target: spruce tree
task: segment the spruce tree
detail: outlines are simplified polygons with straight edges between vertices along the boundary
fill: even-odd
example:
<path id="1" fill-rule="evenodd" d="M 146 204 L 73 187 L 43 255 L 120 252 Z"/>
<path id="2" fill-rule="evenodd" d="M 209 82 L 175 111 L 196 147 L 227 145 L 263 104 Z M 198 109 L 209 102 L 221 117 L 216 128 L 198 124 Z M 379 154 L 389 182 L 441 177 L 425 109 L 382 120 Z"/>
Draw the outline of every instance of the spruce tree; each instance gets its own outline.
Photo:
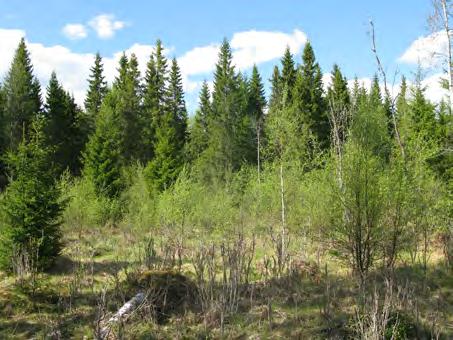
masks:
<path id="1" fill-rule="evenodd" d="M 249 81 L 241 72 L 237 76 L 238 87 L 235 95 L 237 104 L 237 110 L 236 121 L 232 130 L 236 132 L 234 143 L 235 150 L 234 154 L 236 157 L 238 169 L 242 164 L 256 164 L 257 160 L 257 150 L 256 117 L 254 112 L 248 102 L 250 98 L 249 94 Z"/>
<path id="2" fill-rule="evenodd" d="M 339 67 L 337 64 L 334 64 L 332 72 L 332 82 L 328 89 L 327 98 L 329 105 L 335 109 L 349 110 L 351 102 L 347 81 L 346 77 L 343 76 Z"/>
<path id="3" fill-rule="evenodd" d="M 168 96 L 164 113 L 160 117 L 155 128 L 154 157 L 147 166 L 146 171 L 151 184 L 161 190 L 168 188 L 173 184 L 182 168 L 184 163 L 184 151 L 187 135 L 187 114 L 184 97 L 181 74 L 176 59 L 172 59 L 172 63 L 168 86 Z"/>
<path id="4" fill-rule="evenodd" d="M 271 84 L 271 94 L 269 100 L 269 113 L 270 113 L 276 110 L 281 102 L 282 98 L 282 93 L 280 77 L 280 72 L 278 66 L 274 66 L 273 73 L 271 79 L 270 78 Z"/>
<path id="5" fill-rule="evenodd" d="M 170 187 L 176 179 L 182 168 L 183 160 L 181 150 L 177 148 L 177 132 L 174 123 L 171 118 L 171 115 L 165 115 L 160 118 L 159 126 L 156 130 L 154 149 L 154 158 L 150 161 L 146 167 L 145 172 L 150 183 L 151 187 L 155 188 L 159 190 L 164 190 Z"/>
<path id="6" fill-rule="evenodd" d="M 90 73 L 88 80 L 89 86 L 86 98 L 84 103 L 86 112 L 89 118 L 90 131 L 93 132 L 94 128 L 95 121 L 100 109 L 103 100 L 107 92 L 107 83 L 103 74 L 104 69 L 101 56 L 96 52 L 94 64 L 91 68 Z"/>
<path id="7" fill-rule="evenodd" d="M 409 104 L 409 110 L 410 128 L 411 132 L 424 140 L 424 141 L 429 142 L 437 143 L 439 139 L 439 134 L 438 125 L 436 119 L 435 106 L 425 97 L 425 89 L 422 85 L 420 79 L 418 79 L 411 91 L 412 93 L 412 98 Z"/>
<path id="8" fill-rule="evenodd" d="M 280 79 L 280 86 L 282 91 L 287 91 L 288 97 L 287 102 L 289 103 L 291 102 L 292 94 L 293 89 L 296 82 L 296 70 L 294 60 L 289 48 L 290 47 L 286 47 L 284 54 L 281 60 L 282 68 Z"/>
<path id="9" fill-rule="evenodd" d="M 0 266 L 4 269 L 13 270 L 13 258 L 25 261 L 25 256 L 32 262 L 36 269 L 43 269 L 48 267 L 59 253 L 61 249 L 60 217 L 63 207 L 60 198 L 60 192 L 56 182 L 52 164 L 52 149 L 48 147 L 44 139 L 41 122 L 36 121 L 30 128 L 30 136 L 22 140 L 16 151 L 10 152 L 7 161 L 9 173 L 12 180 L 6 191 L 2 204 L 2 208 L 5 218 L 4 224 L 0 228 Z"/>
<path id="10" fill-rule="evenodd" d="M 453 194 L 453 152 L 450 150 L 453 150 L 453 118 L 450 105 L 446 102 L 442 100 L 438 108 L 439 140 L 440 150 L 433 164 L 433 166 L 440 177 L 445 183 L 451 198 Z"/>
<path id="11" fill-rule="evenodd" d="M 159 106 L 159 100 L 157 80 L 157 73 L 154 55 L 151 55 L 147 64 L 147 68 L 145 76 L 145 81 L 143 97 L 142 128 L 142 143 L 143 147 L 140 159 L 145 164 L 153 158 L 154 154 L 155 130 L 155 124 L 154 120 L 159 116 L 160 107 Z"/>
<path id="12" fill-rule="evenodd" d="M 0 192 L 7 184 L 7 180 L 5 163 L 3 158 L 5 150 L 6 132 L 4 128 L 3 128 L 5 124 L 4 109 L 5 101 L 4 90 L 2 84 L 0 84 Z"/>
<path id="13" fill-rule="evenodd" d="M 207 81 L 203 81 L 199 97 L 199 106 L 195 114 L 194 120 L 192 125 L 190 128 L 189 138 L 188 149 L 189 156 L 191 161 L 195 160 L 199 157 L 201 153 L 205 151 L 208 145 L 208 120 L 211 119 L 212 113 L 210 93 Z"/>
<path id="14" fill-rule="evenodd" d="M 370 91 L 369 99 L 371 107 L 373 107 L 377 110 L 383 111 L 386 117 L 387 121 L 387 129 L 389 137 L 393 138 L 395 130 L 393 122 L 393 110 L 394 110 L 391 99 L 387 93 L 383 95 L 380 87 L 378 75 L 374 75 Z"/>
<path id="15" fill-rule="evenodd" d="M 298 117 L 299 130 L 301 131 L 308 128 L 316 138 L 322 148 L 327 148 L 329 144 L 330 128 L 325 102 L 323 96 L 322 74 L 319 65 L 316 61 L 314 52 L 311 45 L 308 41 L 304 48 L 302 58 L 303 62 L 297 73 L 296 82 L 293 94 L 293 104 L 295 109 L 295 113 Z"/>
<path id="16" fill-rule="evenodd" d="M 262 148 L 263 138 L 264 112 L 266 105 L 266 100 L 265 95 L 264 88 L 261 77 L 255 64 L 252 70 L 252 75 L 248 85 L 248 108 L 249 114 L 252 118 L 255 131 L 255 136 L 254 140 L 255 142 L 256 158 L 258 165 L 258 169 L 260 168 L 261 146 Z"/>
<path id="17" fill-rule="evenodd" d="M 33 69 L 27 47 L 23 38 L 22 38 L 17 48 L 10 68 L 4 83 L 4 94 L 5 98 L 4 109 L 4 123 L 2 127 L 5 139 L 4 143 L 6 150 L 15 150 L 24 137 L 23 132 L 27 133 L 30 125 L 36 115 L 40 112 L 42 104 L 40 94 L 40 86 L 38 81 L 33 74 Z"/>
<path id="18" fill-rule="evenodd" d="M 362 147 L 366 149 L 383 160 L 388 160 L 390 155 L 391 147 L 391 140 L 388 134 L 388 120 L 381 101 L 377 86 L 368 93 L 364 86 L 356 84 L 358 87 L 353 90 L 355 101 L 353 112 L 353 118 L 350 131 L 351 138 L 353 137 L 355 143 L 360 143 Z"/>
<path id="19" fill-rule="evenodd" d="M 265 96 L 264 87 L 261 77 L 255 64 L 252 70 L 252 75 L 250 80 L 248 84 L 248 107 L 250 114 L 257 122 L 262 120 L 264 116 L 264 111 L 266 104 L 266 100 Z"/>
<path id="20" fill-rule="evenodd" d="M 403 115 L 407 113 L 408 106 L 407 97 L 407 82 L 405 77 L 403 76 L 401 81 L 400 90 L 396 103 L 396 113 L 398 121 L 400 121 L 403 116 Z"/>
<path id="21" fill-rule="evenodd" d="M 187 139 L 187 119 L 188 119 L 184 96 L 183 86 L 181 73 L 176 59 L 174 58 L 172 61 L 170 74 L 168 88 L 168 94 L 167 109 L 172 117 L 174 123 L 177 136 L 176 144 L 178 148 L 179 147 L 181 151 L 184 147 Z"/>
<path id="22" fill-rule="evenodd" d="M 370 104 L 372 107 L 379 108 L 383 105 L 383 100 L 379 84 L 379 79 L 377 75 L 374 75 L 371 86 L 369 98 Z"/>
<path id="23" fill-rule="evenodd" d="M 232 52 L 228 41 L 225 39 L 220 48 L 218 61 L 216 65 L 214 76 L 214 87 L 212 105 L 212 119 L 210 119 L 208 128 L 209 134 L 209 146 L 203 154 L 203 161 L 200 165 L 204 168 L 201 172 L 207 177 L 206 179 L 215 181 L 225 179 L 229 174 L 238 169 L 243 162 L 243 156 L 239 150 L 238 142 L 243 132 L 243 119 L 247 109 L 244 105 L 242 93 L 239 79 L 232 64 Z"/>
<path id="24" fill-rule="evenodd" d="M 69 169 L 72 174 L 78 174 L 80 153 L 85 140 L 79 125 L 79 118 L 81 113 L 74 101 L 73 97 L 66 92 L 58 82 L 55 72 L 52 72 L 47 91 L 45 110 L 46 124 L 45 131 L 49 145 L 55 148 L 54 159 L 57 170 L 57 175 L 61 174 L 64 170 Z"/>
<path id="25" fill-rule="evenodd" d="M 335 119 L 334 124 L 334 128 L 337 130 L 332 134 L 337 133 L 333 136 L 337 143 L 344 143 L 351 120 L 351 100 L 347 83 L 347 79 L 342 74 L 339 66 L 335 64 L 332 71 L 332 82 L 327 91 L 327 106 L 328 114 L 332 116 L 332 119 Z"/>
<path id="26" fill-rule="evenodd" d="M 156 83 L 158 91 L 159 105 L 163 108 L 165 107 L 167 98 L 168 88 L 167 90 L 168 72 L 167 60 L 164 55 L 164 51 L 163 46 L 161 40 L 157 40 L 156 44 L 155 51 L 156 71 L 157 75 Z"/>
<path id="27" fill-rule="evenodd" d="M 154 158 L 154 145 L 156 141 L 156 130 L 159 124 L 160 118 L 163 117 L 167 109 L 168 91 L 168 79 L 167 60 L 164 56 L 162 42 L 157 40 L 155 49 L 148 62 L 145 78 L 143 97 L 142 130 L 142 145 L 143 145 L 141 157 L 142 162 L 146 163 Z"/>
<path id="28" fill-rule="evenodd" d="M 122 155 L 121 154 L 121 126 L 120 124 L 121 120 L 116 108 L 120 99 L 115 87 L 105 97 L 96 122 L 96 128 L 94 133 L 87 144 L 83 157 L 84 168 L 83 173 L 93 184 L 97 193 L 113 199 L 118 196 L 122 189 L 121 176 Z"/>
<path id="29" fill-rule="evenodd" d="M 89 139 L 90 134 L 88 133 L 86 116 L 82 110 L 77 104 L 73 95 L 66 91 L 66 98 L 65 102 L 67 122 L 70 124 L 66 127 L 68 132 L 63 150 L 63 154 L 67 157 L 67 167 L 73 175 L 80 175 L 82 170 L 82 153 Z"/>
<path id="30" fill-rule="evenodd" d="M 124 89 L 127 87 L 128 69 L 128 65 L 129 61 L 124 51 L 119 60 L 118 65 L 117 71 L 118 75 L 116 76 L 114 81 L 113 86 L 114 87 L 118 89 Z"/>
<path id="31" fill-rule="evenodd" d="M 121 135 L 120 140 L 122 157 L 126 163 L 130 163 L 140 158 L 141 146 L 137 141 L 137 133 L 139 133 L 140 124 L 142 119 L 141 108 L 141 95 L 142 91 L 140 79 L 140 74 L 138 68 L 138 62 L 136 57 L 133 53 L 129 60 L 124 53 L 120 59 L 118 71 L 119 74 L 115 80 L 113 87 L 118 98 L 115 109 L 120 119 L 119 123 L 121 127 Z"/>

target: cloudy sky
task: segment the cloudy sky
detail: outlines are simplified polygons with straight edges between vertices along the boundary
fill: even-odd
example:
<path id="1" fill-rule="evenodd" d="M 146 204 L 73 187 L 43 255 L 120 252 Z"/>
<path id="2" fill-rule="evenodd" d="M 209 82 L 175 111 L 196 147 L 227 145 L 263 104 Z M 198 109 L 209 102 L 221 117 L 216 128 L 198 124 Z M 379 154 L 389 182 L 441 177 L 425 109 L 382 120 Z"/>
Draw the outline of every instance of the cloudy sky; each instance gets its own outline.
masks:
<path id="1" fill-rule="evenodd" d="M 254 63 L 258 65 L 267 87 L 272 68 L 278 61 L 286 46 L 290 47 L 299 64 L 302 49 L 307 40 L 311 41 L 327 81 L 333 64 L 338 63 L 348 78 L 357 77 L 367 83 L 376 71 L 376 64 L 370 49 L 369 20 L 373 20 L 376 27 L 378 49 L 391 81 L 397 84 L 402 73 L 411 79 L 418 64 L 422 65 L 429 96 L 436 101 L 443 95 L 438 85 L 442 59 L 435 56 L 446 49 L 446 35 L 429 32 L 426 19 L 431 9 L 429 0 L 321 0 L 223 0 L 124 1 L 116 0 L 80 0 L 76 1 L 46 0 L 0 0 L 0 81 L 4 78 L 19 39 L 25 36 L 30 50 L 36 74 L 45 87 L 52 70 L 56 71 L 63 85 L 73 93 L 79 103 L 83 102 L 87 76 L 95 54 L 98 50 L 104 58 L 106 75 L 109 82 L 114 78 L 119 57 L 123 51 L 136 54 L 143 70 L 156 39 L 160 38 L 166 47 L 167 57 L 177 57 L 182 69 L 188 107 L 191 113 L 195 109 L 201 82 L 205 79 L 211 81 L 219 44 L 224 37 L 230 40 L 236 66 L 245 73 L 249 73 Z"/>

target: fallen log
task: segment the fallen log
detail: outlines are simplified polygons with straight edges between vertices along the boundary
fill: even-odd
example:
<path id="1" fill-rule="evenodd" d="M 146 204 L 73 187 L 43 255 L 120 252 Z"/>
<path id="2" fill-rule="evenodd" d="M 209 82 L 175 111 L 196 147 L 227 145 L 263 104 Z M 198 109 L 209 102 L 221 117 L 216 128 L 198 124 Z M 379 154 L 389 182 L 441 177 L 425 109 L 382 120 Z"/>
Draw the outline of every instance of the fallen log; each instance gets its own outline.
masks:
<path id="1" fill-rule="evenodd" d="M 112 325 L 116 323 L 131 313 L 144 302 L 145 298 L 145 293 L 139 291 L 133 298 L 128 301 L 108 320 L 105 325 L 101 330 L 98 339 L 106 339 L 110 332 Z"/>

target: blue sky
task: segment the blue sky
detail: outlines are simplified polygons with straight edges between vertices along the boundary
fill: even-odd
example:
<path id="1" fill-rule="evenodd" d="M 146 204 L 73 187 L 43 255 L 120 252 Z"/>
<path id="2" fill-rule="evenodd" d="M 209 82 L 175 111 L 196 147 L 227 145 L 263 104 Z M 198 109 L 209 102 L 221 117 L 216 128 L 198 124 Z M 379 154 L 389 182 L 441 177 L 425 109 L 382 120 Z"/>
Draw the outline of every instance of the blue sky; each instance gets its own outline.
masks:
<path id="1" fill-rule="evenodd" d="M 413 62 L 402 62 L 400 58 L 416 40 L 429 34 L 426 18 L 431 10 L 430 0 L 336 0 L 310 1 L 298 0 L 268 1 L 264 0 L 194 1 L 118 1 L 96 0 L 72 1 L 43 0 L 39 1 L 12 0 L 0 0 L 0 38 L 5 42 L 3 48 L 14 46 L 19 36 L 24 35 L 31 46 L 33 62 L 40 78 L 44 85 L 51 70 L 55 69 L 66 87 L 70 88 L 80 100 L 83 94 L 84 80 L 93 53 L 99 51 L 106 59 L 111 58 L 110 65 L 105 67 L 113 78 L 115 57 L 123 50 L 135 51 L 143 65 L 156 39 L 160 38 L 168 48 L 167 55 L 183 60 L 188 107 L 191 112 L 195 108 L 197 94 L 201 79 L 211 80 L 211 67 L 201 67 L 212 63 L 212 51 L 224 37 L 235 41 L 238 54 L 242 54 L 240 68 L 247 73 L 253 62 L 257 62 L 263 78 L 267 81 L 281 51 L 281 41 L 290 42 L 298 63 L 305 37 L 311 41 L 323 72 L 328 73 L 334 63 L 338 63 L 347 77 L 370 78 L 376 71 L 376 64 L 370 51 L 369 20 L 373 20 L 376 26 L 378 50 L 390 75 L 397 69 L 409 76 L 414 67 Z M 10 52 L 0 58 L 0 78 L 6 71 Z M 207 48 L 191 54 L 195 48 Z M 263 42 L 270 42 L 268 47 L 262 46 Z M 255 46 L 258 40 L 262 41 L 260 46 Z M 255 31 L 259 34 L 249 34 Z"/>

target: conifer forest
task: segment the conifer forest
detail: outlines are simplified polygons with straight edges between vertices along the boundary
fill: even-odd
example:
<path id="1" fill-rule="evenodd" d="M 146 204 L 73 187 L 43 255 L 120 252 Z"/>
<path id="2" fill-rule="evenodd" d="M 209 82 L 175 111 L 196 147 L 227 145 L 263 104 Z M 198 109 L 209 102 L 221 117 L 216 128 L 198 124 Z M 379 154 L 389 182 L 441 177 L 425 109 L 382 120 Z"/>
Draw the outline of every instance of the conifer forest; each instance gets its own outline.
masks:
<path id="1" fill-rule="evenodd" d="M 165 42 L 157 39 L 143 73 L 135 54 L 121 54 L 113 82 L 106 81 L 104 58 L 99 52 L 92 61 L 83 106 L 63 84 L 55 71 L 45 87 L 39 82 L 26 38 L 19 41 L 7 71 L 0 80 L 0 339 L 453 339 L 453 125 L 452 114 L 453 84 L 451 52 L 448 56 L 442 84 L 449 94 L 439 101 L 429 99 L 422 72 L 396 75 L 394 85 L 381 58 L 372 21 L 369 28 L 369 57 L 375 64 L 375 74 L 370 86 L 344 75 L 341 64 L 322 71 L 316 55 L 317 40 L 308 40 L 297 58 L 288 47 L 273 68 L 271 79 L 264 79 L 257 65 L 244 72 L 235 65 L 230 41 L 225 38 L 218 49 L 213 82 L 203 81 L 194 113 L 187 110 L 181 65 L 166 51 Z M 433 1 L 444 33 L 451 39 L 448 19 L 453 12 L 451 1 Z"/>

